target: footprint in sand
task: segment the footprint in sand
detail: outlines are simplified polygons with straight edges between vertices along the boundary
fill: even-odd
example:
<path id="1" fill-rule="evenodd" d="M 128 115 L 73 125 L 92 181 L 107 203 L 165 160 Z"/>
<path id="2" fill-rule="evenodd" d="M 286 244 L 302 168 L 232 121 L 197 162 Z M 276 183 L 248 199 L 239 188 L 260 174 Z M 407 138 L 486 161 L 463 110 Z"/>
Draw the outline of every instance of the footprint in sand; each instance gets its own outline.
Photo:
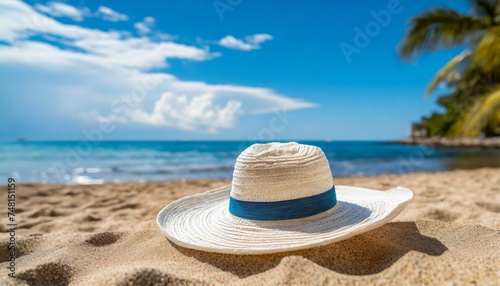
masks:
<path id="1" fill-rule="evenodd" d="M 44 208 L 34 212 L 32 214 L 28 215 L 28 218 L 35 218 L 43 216 L 55 217 L 64 215 L 66 213 L 57 210 Z"/>
<path id="2" fill-rule="evenodd" d="M 98 247 L 107 245 L 112 244 L 119 240 L 122 236 L 122 233 L 110 232 L 104 232 L 102 233 L 94 234 L 84 241 L 88 243 Z"/>
<path id="3" fill-rule="evenodd" d="M 458 218 L 458 214 L 454 213 L 450 211 L 439 209 L 432 209 L 426 213 L 426 217 L 431 219 L 449 222 L 453 222 L 454 221 Z"/>
<path id="4" fill-rule="evenodd" d="M 500 213 L 500 204 L 491 203 L 485 202 L 477 202 L 476 205 L 482 208 L 492 212 L 499 213 Z"/>
<path id="5" fill-rule="evenodd" d="M 26 281 L 30 285 L 52 285 L 56 286 L 63 285 L 68 285 L 72 276 L 73 270 L 71 267 L 65 264 L 54 262 L 50 262 L 48 263 L 42 264 L 33 269 L 29 269 L 25 271 L 21 272 L 16 275 L 16 278 L 22 280 Z"/>
<path id="6" fill-rule="evenodd" d="M 116 211 L 126 209 L 134 209 L 138 207 L 140 205 L 136 203 L 126 203 L 124 204 L 123 204 L 111 209 L 111 211 L 115 212 Z"/>
<path id="7" fill-rule="evenodd" d="M 32 253 L 34 249 L 38 246 L 39 242 L 39 235 L 33 234 L 25 238 L 16 240 L 16 247 L 15 251 L 16 259 L 29 254 Z M 2 242 L 0 245 L 0 263 L 6 262 L 10 260 L 11 249 L 9 249 L 9 244 L 6 242 Z"/>
<path id="8" fill-rule="evenodd" d="M 155 269 L 147 268 L 145 269 L 140 269 L 132 273 L 124 275 L 122 284 L 118 283 L 120 285 L 182 285 L 193 284 L 193 281 L 179 278 L 175 277 L 175 275 L 171 275 L 163 273 L 159 270 Z"/>

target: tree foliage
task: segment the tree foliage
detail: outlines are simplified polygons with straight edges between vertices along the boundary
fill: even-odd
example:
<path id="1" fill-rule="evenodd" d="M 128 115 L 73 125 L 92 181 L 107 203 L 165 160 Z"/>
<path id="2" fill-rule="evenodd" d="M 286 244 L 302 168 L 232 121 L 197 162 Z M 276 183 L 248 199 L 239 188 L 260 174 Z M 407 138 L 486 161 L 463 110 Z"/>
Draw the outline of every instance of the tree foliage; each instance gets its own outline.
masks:
<path id="1" fill-rule="evenodd" d="M 438 8 L 427 11 L 411 19 L 409 29 L 399 48 L 402 59 L 411 60 L 423 52 L 432 52 L 440 49 L 462 47 L 466 47 L 464 51 L 447 63 L 436 75 L 427 90 L 428 95 L 434 92 L 438 86 L 444 86 L 452 90 L 452 93 L 440 96 L 437 103 L 446 109 L 444 113 L 435 113 L 422 120 L 431 136 L 461 136 L 476 137 L 482 134 L 489 136 L 500 136 L 500 0 L 471 0 L 471 14 L 463 14 L 448 8 Z"/>

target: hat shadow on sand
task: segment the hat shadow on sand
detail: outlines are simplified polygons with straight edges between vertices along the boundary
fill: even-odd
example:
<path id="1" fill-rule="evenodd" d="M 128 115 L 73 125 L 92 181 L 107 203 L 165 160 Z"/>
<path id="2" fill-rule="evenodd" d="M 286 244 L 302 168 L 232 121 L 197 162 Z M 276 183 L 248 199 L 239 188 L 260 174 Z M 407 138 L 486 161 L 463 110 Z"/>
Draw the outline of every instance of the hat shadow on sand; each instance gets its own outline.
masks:
<path id="1" fill-rule="evenodd" d="M 433 256 L 439 256 L 449 249 L 435 238 L 422 235 L 414 222 L 393 222 L 368 232 L 357 235 L 351 238 L 324 246 L 302 250 L 260 255 L 234 255 L 204 252 L 181 247 L 171 243 L 179 252 L 203 262 L 243 278 L 258 274 L 274 268 L 280 264 L 284 258 L 291 256 L 298 256 L 320 266 L 342 274 L 355 275 L 368 275 L 378 273 L 388 268 L 408 252 L 416 251 Z"/>

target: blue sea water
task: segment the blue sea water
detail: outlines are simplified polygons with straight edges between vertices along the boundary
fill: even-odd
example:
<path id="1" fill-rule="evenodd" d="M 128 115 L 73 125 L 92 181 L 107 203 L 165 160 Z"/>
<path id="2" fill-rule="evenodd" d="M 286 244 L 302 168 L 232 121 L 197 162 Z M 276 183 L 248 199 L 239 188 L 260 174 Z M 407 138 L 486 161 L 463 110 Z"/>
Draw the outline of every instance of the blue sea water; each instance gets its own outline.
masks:
<path id="1" fill-rule="evenodd" d="M 88 142 L 0 142 L 0 177 L 6 178 L 11 177 L 22 183 L 87 184 L 95 184 L 107 182 L 142 181 L 150 181 L 182 179 L 219 178 L 231 178 L 234 164 L 239 153 L 254 142 L 240 141 L 111 141 L 93 143 Z M 400 174 L 419 171 L 435 171 L 484 167 L 500 167 L 500 150 L 472 149 L 454 149 L 404 145 L 375 141 L 303 141 L 302 143 L 320 146 L 328 158 L 334 176 L 376 175 L 386 173 Z"/>

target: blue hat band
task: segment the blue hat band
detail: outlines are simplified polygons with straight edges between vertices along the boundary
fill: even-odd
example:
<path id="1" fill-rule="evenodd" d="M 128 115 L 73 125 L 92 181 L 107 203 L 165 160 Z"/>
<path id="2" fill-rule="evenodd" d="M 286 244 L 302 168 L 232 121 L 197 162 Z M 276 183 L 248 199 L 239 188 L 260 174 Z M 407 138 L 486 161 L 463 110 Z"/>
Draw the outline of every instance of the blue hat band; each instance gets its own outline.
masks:
<path id="1" fill-rule="evenodd" d="M 256 220 L 285 220 L 301 218 L 312 216 L 321 213 L 330 209 L 337 204 L 335 186 L 327 191 L 313 196 L 296 199 L 282 201 L 268 202 L 257 202 L 243 201 L 230 197 L 229 202 L 229 212 L 235 216 L 247 219 Z"/>

